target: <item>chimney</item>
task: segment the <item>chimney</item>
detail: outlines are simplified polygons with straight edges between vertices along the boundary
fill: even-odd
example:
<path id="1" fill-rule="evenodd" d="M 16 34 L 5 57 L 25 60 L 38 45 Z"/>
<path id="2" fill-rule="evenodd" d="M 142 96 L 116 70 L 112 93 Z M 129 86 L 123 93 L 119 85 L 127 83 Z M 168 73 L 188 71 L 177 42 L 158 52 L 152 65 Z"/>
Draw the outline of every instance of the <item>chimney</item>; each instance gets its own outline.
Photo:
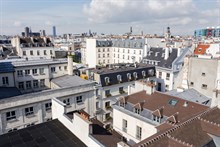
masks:
<path id="1" fill-rule="evenodd" d="M 70 51 L 68 54 L 68 75 L 73 75 L 73 57 Z"/>
<path id="2" fill-rule="evenodd" d="M 169 56 L 169 48 L 167 46 L 165 49 L 165 54 L 164 59 L 167 60 Z"/>
<path id="3" fill-rule="evenodd" d="M 181 48 L 178 48 L 177 51 L 177 57 L 179 57 L 180 56 Z"/>

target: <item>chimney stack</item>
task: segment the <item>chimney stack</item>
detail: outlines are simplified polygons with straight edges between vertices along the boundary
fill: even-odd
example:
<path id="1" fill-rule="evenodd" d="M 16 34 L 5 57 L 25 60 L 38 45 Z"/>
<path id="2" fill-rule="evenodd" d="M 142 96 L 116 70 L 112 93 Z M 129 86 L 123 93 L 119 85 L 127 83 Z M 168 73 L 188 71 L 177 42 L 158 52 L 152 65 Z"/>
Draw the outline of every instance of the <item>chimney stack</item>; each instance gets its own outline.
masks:
<path id="1" fill-rule="evenodd" d="M 177 57 L 179 57 L 180 56 L 181 48 L 178 48 L 177 51 Z"/>
<path id="2" fill-rule="evenodd" d="M 164 59 L 167 60 L 169 56 L 169 48 L 167 46 L 165 49 L 165 54 Z"/>
<path id="3" fill-rule="evenodd" d="M 72 77 L 73 73 L 73 57 L 70 51 L 68 54 L 68 75 L 71 75 Z"/>

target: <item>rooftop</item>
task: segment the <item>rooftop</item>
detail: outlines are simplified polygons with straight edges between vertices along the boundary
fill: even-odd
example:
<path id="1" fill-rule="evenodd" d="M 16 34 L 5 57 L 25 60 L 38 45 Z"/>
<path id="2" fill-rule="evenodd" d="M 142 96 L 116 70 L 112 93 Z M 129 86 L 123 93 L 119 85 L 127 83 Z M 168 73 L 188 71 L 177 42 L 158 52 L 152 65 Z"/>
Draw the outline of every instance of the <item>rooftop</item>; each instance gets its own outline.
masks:
<path id="1" fill-rule="evenodd" d="M 202 55 L 206 54 L 206 51 L 210 46 L 211 45 L 199 44 L 196 48 L 194 52 L 194 54 L 198 55 Z"/>
<path id="2" fill-rule="evenodd" d="M 143 145 L 151 147 L 164 146 L 174 147 L 179 146 L 201 146 L 214 147 L 218 145 L 217 141 L 219 140 L 220 132 L 220 125 L 219 121 L 215 123 L 212 122 L 213 118 L 209 116 L 213 116 L 216 118 L 220 118 L 220 110 L 216 107 L 207 110 L 200 114 L 195 117 L 193 117 L 185 122 L 178 125 L 174 126 L 167 130 L 161 131 L 154 135 L 146 139 L 135 145 L 133 146 L 138 147 L 142 146 Z"/>
<path id="3" fill-rule="evenodd" d="M 0 99 L 9 98 L 10 97 L 17 96 L 23 94 L 17 89 L 19 88 L 13 87 L 0 87 Z"/>
<path id="4" fill-rule="evenodd" d="M 86 147 L 86 145 L 78 138 L 71 132 L 61 123 L 57 119 L 51 121 L 40 124 L 23 129 L 9 133 L 0 136 L 0 147 L 20 146 L 23 147 L 29 146 L 38 147 L 42 147 L 55 146 L 59 147 L 64 146 L 69 146 Z"/>
<path id="5" fill-rule="evenodd" d="M 165 68 L 170 68 L 170 69 L 172 68 L 172 64 L 177 57 L 177 49 L 173 48 L 172 47 L 172 52 L 170 49 L 169 53 L 169 57 L 165 60 L 164 58 L 165 54 L 165 49 L 163 48 L 159 48 L 151 47 L 149 51 L 148 52 L 147 56 L 143 58 L 143 59 L 152 61 L 157 62 L 157 66 Z"/>
<path id="6" fill-rule="evenodd" d="M 211 99 L 205 96 L 199 92 L 192 88 L 191 89 L 187 89 L 182 92 L 178 92 L 175 88 L 175 90 L 173 90 L 166 92 L 167 94 L 172 96 L 176 96 L 185 100 L 195 102 L 201 104 L 208 105 L 209 107 Z"/>
<path id="7" fill-rule="evenodd" d="M 15 71 L 12 63 L 10 62 L 0 62 L 0 73 L 7 73 L 14 72 Z"/>
<path id="8" fill-rule="evenodd" d="M 74 76 L 66 75 L 64 76 L 52 79 L 51 82 L 52 82 L 61 88 L 64 88 L 77 86 L 90 84 L 95 83 L 87 80 L 85 80 L 83 79 L 78 76 Z"/>
<path id="9" fill-rule="evenodd" d="M 142 107 L 143 109 L 147 109 L 153 112 L 162 108 L 162 111 L 163 115 L 168 117 L 168 119 L 173 117 L 171 117 L 171 116 L 175 117 L 177 120 L 177 124 L 187 120 L 192 117 L 201 113 L 207 109 L 208 109 L 208 107 L 203 105 L 198 104 L 193 102 L 189 102 L 187 101 L 177 97 L 172 96 L 162 93 L 158 92 L 154 92 L 154 93 L 150 95 L 146 94 L 146 91 L 140 91 L 142 92 L 138 92 L 125 97 L 126 101 L 135 105 L 139 103 L 142 103 Z M 187 102 L 187 105 L 185 105 L 186 103 Z"/>
<path id="10" fill-rule="evenodd" d="M 30 60 L 20 61 L 12 62 L 11 64 L 15 67 L 30 66 L 44 65 L 59 64 L 67 63 L 67 59 L 41 59 L 39 60 Z"/>

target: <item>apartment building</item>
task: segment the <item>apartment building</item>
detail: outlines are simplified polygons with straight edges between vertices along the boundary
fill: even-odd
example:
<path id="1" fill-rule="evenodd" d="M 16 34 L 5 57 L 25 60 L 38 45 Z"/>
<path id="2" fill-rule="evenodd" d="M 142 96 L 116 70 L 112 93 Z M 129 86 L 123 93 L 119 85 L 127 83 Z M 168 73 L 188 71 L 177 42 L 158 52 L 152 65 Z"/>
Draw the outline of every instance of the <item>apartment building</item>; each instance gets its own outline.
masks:
<path id="1" fill-rule="evenodd" d="M 66 104 L 66 111 L 67 113 L 71 111 L 79 110 L 83 109 L 86 112 L 92 116 L 94 116 L 96 109 L 96 105 L 95 87 L 93 86 L 97 83 L 84 80 L 77 76 L 66 75 L 66 76 L 55 78 L 52 80 L 51 85 L 53 85 L 53 89 L 44 91 L 21 95 L 12 97 L 4 98 L 1 95 L 0 104 L 0 134 L 2 134 L 20 129 L 51 120 L 52 119 L 51 108 L 52 104 L 51 99 L 55 97 L 61 101 Z"/>
<path id="2" fill-rule="evenodd" d="M 16 48 L 16 52 L 19 57 L 21 57 L 31 59 L 42 58 L 46 59 L 50 59 L 55 57 L 55 51 L 52 43 L 50 39 L 51 38 L 43 37 L 15 37 L 11 39 L 12 46 Z"/>
<path id="3" fill-rule="evenodd" d="M 7 87 L 17 87 L 22 93 L 26 93 L 43 90 L 51 88 L 51 87 L 50 83 L 51 79 L 62 76 L 68 74 L 68 63 L 67 59 L 42 59 L 40 60 L 11 60 L 10 62 L 4 61 L 0 62 L 0 66 L 2 67 L 0 76 L 1 76 L 0 86 Z"/>
<path id="4" fill-rule="evenodd" d="M 98 83 L 97 84 L 97 103 L 96 101 L 97 112 L 96 114 L 98 119 L 103 122 L 110 123 L 111 123 L 112 119 L 112 107 L 110 106 L 116 102 L 118 97 L 127 95 L 128 91 L 128 86 L 132 84 L 134 84 L 135 81 L 140 79 L 144 79 L 155 76 L 155 67 L 150 65 L 142 64 L 113 64 L 108 67 L 104 67 L 91 70 L 88 70 L 87 73 L 89 80 L 93 80 Z"/>
<path id="5" fill-rule="evenodd" d="M 157 84 L 158 82 L 157 89 L 158 91 L 162 91 L 163 92 L 172 90 L 174 88 L 175 80 L 184 63 L 184 57 L 189 54 L 193 54 L 192 53 L 190 48 L 169 48 L 171 47 L 159 48 L 151 47 L 148 51 L 146 56 L 143 59 L 143 63 L 151 64 L 156 66 L 157 76 Z"/>
<path id="6" fill-rule="evenodd" d="M 179 87 L 183 89 L 188 89 L 192 88 L 198 91 L 202 94 L 212 99 L 211 106 L 212 107 L 220 104 L 219 94 L 220 84 L 219 79 L 220 79 L 219 75 L 220 71 L 219 64 L 220 66 L 219 58 L 212 58 L 209 56 L 204 56 L 206 55 L 202 56 L 198 56 L 200 57 L 192 56 L 186 57 L 184 61 L 184 66 L 181 72 L 176 81 L 177 81 L 175 87 Z"/>
<path id="7" fill-rule="evenodd" d="M 192 118 L 194 116 L 206 111 L 209 107 L 192 102 L 173 96 L 168 95 L 160 92 L 155 91 L 156 87 L 156 82 L 151 78 L 148 80 L 144 80 L 136 81 L 134 85 L 129 86 L 129 92 L 128 96 L 120 97 L 120 98 L 113 107 L 113 129 L 123 135 L 126 139 L 129 145 L 134 145 L 159 132 L 164 131 L 182 123 L 187 120 Z"/>

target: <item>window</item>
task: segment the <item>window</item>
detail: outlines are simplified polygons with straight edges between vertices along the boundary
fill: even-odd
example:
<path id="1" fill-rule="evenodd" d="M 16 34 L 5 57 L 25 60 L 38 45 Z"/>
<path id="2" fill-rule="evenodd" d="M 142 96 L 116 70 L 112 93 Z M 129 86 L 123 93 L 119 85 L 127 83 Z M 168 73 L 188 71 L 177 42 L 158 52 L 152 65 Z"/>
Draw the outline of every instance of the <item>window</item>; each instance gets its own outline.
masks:
<path id="1" fill-rule="evenodd" d="M 121 75 L 117 75 L 117 78 L 118 82 L 122 82 L 122 76 Z"/>
<path id="2" fill-rule="evenodd" d="M 46 74 L 44 72 L 44 68 L 40 68 L 39 70 L 41 75 Z"/>
<path id="3" fill-rule="evenodd" d="M 109 52 L 109 48 L 107 48 L 108 53 Z"/>
<path id="4" fill-rule="evenodd" d="M 133 75 L 136 80 L 138 77 L 137 72 L 134 72 Z"/>
<path id="5" fill-rule="evenodd" d="M 76 99 L 77 104 L 78 103 L 82 103 L 82 96 L 77 96 Z"/>
<path id="6" fill-rule="evenodd" d="M 31 89 L 31 81 L 26 81 L 26 89 Z"/>
<path id="7" fill-rule="evenodd" d="M 123 55 L 123 60 L 125 57 L 125 55 Z"/>
<path id="8" fill-rule="evenodd" d="M 129 60 L 130 58 L 128 55 L 127 59 Z"/>
<path id="9" fill-rule="evenodd" d="M 25 108 L 25 115 L 28 116 L 34 114 L 33 107 L 27 107 L 29 108 Z"/>
<path id="10" fill-rule="evenodd" d="M 110 82 L 110 81 L 109 77 L 105 77 L 105 82 L 107 86 Z"/>
<path id="11" fill-rule="evenodd" d="M 111 90 L 105 90 L 105 96 L 107 97 L 111 96 L 110 91 Z"/>
<path id="12" fill-rule="evenodd" d="M 100 49 L 98 49 L 98 52 L 100 52 Z"/>
<path id="13" fill-rule="evenodd" d="M 127 132 L 127 120 L 123 119 L 122 120 L 122 130 L 125 132 Z"/>
<path id="14" fill-rule="evenodd" d="M 134 112 L 138 114 L 140 114 L 140 109 L 136 108 L 134 108 Z"/>
<path id="15" fill-rule="evenodd" d="M 38 82 L 38 80 L 34 80 L 33 82 L 33 86 L 34 88 L 38 88 L 39 87 Z"/>
<path id="16" fill-rule="evenodd" d="M 103 60 L 104 65 L 105 64 L 105 60 Z"/>
<path id="17" fill-rule="evenodd" d="M 141 49 L 139 52 L 140 56 L 141 54 Z"/>
<path id="18" fill-rule="evenodd" d="M 38 57 L 40 54 L 40 52 L 38 50 L 37 53 Z"/>
<path id="19" fill-rule="evenodd" d="M 146 71 L 142 71 L 142 76 L 145 77 L 146 77 Z"/>
<path id="20" fill-rule="evenodd" d="M 160 124 L 160 117 L 153 115 L 153 121 L 159 122 Z"/>
<path id="21" fill-rule="evenodd" d="M 105 57 L 105 54 L 103 54 L 103 57 Z"/>
<path id="22" fill-rule="evenodd" d="M 98 58 L 100 58 L 100 54 L 98 54 Z"/>
<path id="23" fill-rule="evenodd" d="M 55 69 L 57 69 L 55 67 L 51 67 L 51 73 L 55 73 Z"/>
<path id="24" fill-rule="evenodd" d="M 107 63 L 110 63 L 110 60 L 107 60 Z"/>
<path id="25" fill-rule="evenodd" d="M 142 132 L 142 128 L 138 126 L 136 126 L 136 138 L 141 140 Z"/>
<path id="26" fill-rule="evenodd" d="M 46 50 L 44 50 L 44 55 L 47 55 Z"/>
<path id="27" fill-rule="evenodd" d="M 52 103 L 50 102 L 48 103 L 46 103 L 45 106 L 45 110 L 47 111 L 51 110 Z"/>
<path id="28" fill-rule="evenodd" d="M 170 99 L 172 100 L 169 100 L 169 104 L 173 106 L 175 106 L 177 104 L 178 100 L 174 99 Z"/>
<path id="29" fill-rule="evenodd" d="M 26 51 L 23 51 L 23 55 L 26 56 Z"/>
<path id="30" fill-rule="evenodd" d="M 21 90 L 24 90 L 24 82 L 19 82 L 18 84 L 18 88 Z"/>
<path id="31" fill-rule="evenodd" d="M 30 70 L 28 69 L 26 70 L 25 71 L 25 75 L 30 75 Z"/>
<path id="32" fill-rule="evenodd" d="M 123 87 L 119 87 L 119 93 L 121 94 L 125 93 Z"/>
<path id="33" fill-rule="evenodd" d="M 103 52 L 105 52 L 105 48 L 103 48 Z"/>
<path id="34" fill-rule="evenodd" d="M 17 72 L 17 76 L 21 77 L 22 75 L 23 77 L 23 71 L 22 70 L 18 70 Z"/>
<path id="35" fill-rule="evenodd" d="M 64 70 L 67 70 L 67 66 L 64 66 Z"/>
<path id="36" fill-rule="evenodd" d="M 110 57 L 108 52 L 107 57 Z"/>
<path id="37" fill-rule="evenodd" d="M 162 72 L 159 72 L 159 76 L 157 77 L 162 78 Z"/>
<path id="38" fill-rule="evenodd" d="M 62 69 L 62 67 L 60 65 L 59 68 L 60 72 Z"/>
<path id="39" fill-rule="evenodd" d="M 16 128 L 12 128 L 14 129 L 10 129 L 9 128 L 8 133 L 13 132 L 19 130 Z"/>
<path id="40" fill-rule="evenodd" d="M 8 121 L 14 119 L 16 119 L 16 112 L 14 111 L 9 111 L 11 112 L 7 112 L 6 115 L 6 120 Z"/>
<path id="41" fill-rule="evenodd" d="M 136 54 L 136 50 L 134 50 L 134 54 Z"/>
<path id="42" fill-rule="evenodd" d="M 190 82 L 190 85 L 193 86 L 194 84 L 194 82 Z"/>
<path id="43" fill-rule="evenodd" d="M 105 108 L 107 109 L 111 108 L 110 103 L 110 101 L 109 101 L 105 103 Z"/>
<path id="44" fill-rule="evenodd" d="M 31 55 L 33 55 L 33 51 L 31 49 L 30 54 Z"/>
<path id="45" fill-rule="evenodd" d="M 32 69 L 32 74 L 35 75 L 37 74 L 37 69 Z"/>
<path id="46" fill-rule="evenodd" d="M 2 84 L 4 85 L 8 85 L 9 83 L 8 77 L 2 77 Z"/>
<path id="47" fill-rule="evenodd" d="M 128 53 L 130 53 L 130 50 L 128 48 Z"/>
<path id="48" fill-rule="evenodd" d="M 45 87 L 45 79 L 41 79 L 40 82 L 40 87 Z"/>
<path id="49" fill-rule="evenodd" d="M 207 74 L 203 73 L 202 72 L 202 76 L 205 76 Z"/>
<path id="50" fill-rule="evenodd" d="M 166 80 L 170 80 L 170 74 L 168 72 L 166 75 Z"/>
<path id="51" fill-rule="evenodd" d="M 206 84 L 202 84 L 202 88 L 205 89 L 207 89 L 207 85 Z"/>
<path id="52" fill-rule="evenodd" d="M 67 104 L 65 105 L 70 105 L 70 99 L 66 99 L 62 101 L 64 102 L 63 103 Z"/>
<path id="53" fill-rule="evenodd" d="M 131 73 L 127 73 L 127 76 L 128 80 L 131 80 Z"/>
<path id="54" fill-rule="evenodd" d="M 111 119 L 110 113 L 106 113 L 108 114 L 105 114 L 105 119 L 107 120 Z"/>
<path id="55" fill-rule="evenodd" d="M 53 55 L 52 50 L 50 50 L 50 55 Z"/>

